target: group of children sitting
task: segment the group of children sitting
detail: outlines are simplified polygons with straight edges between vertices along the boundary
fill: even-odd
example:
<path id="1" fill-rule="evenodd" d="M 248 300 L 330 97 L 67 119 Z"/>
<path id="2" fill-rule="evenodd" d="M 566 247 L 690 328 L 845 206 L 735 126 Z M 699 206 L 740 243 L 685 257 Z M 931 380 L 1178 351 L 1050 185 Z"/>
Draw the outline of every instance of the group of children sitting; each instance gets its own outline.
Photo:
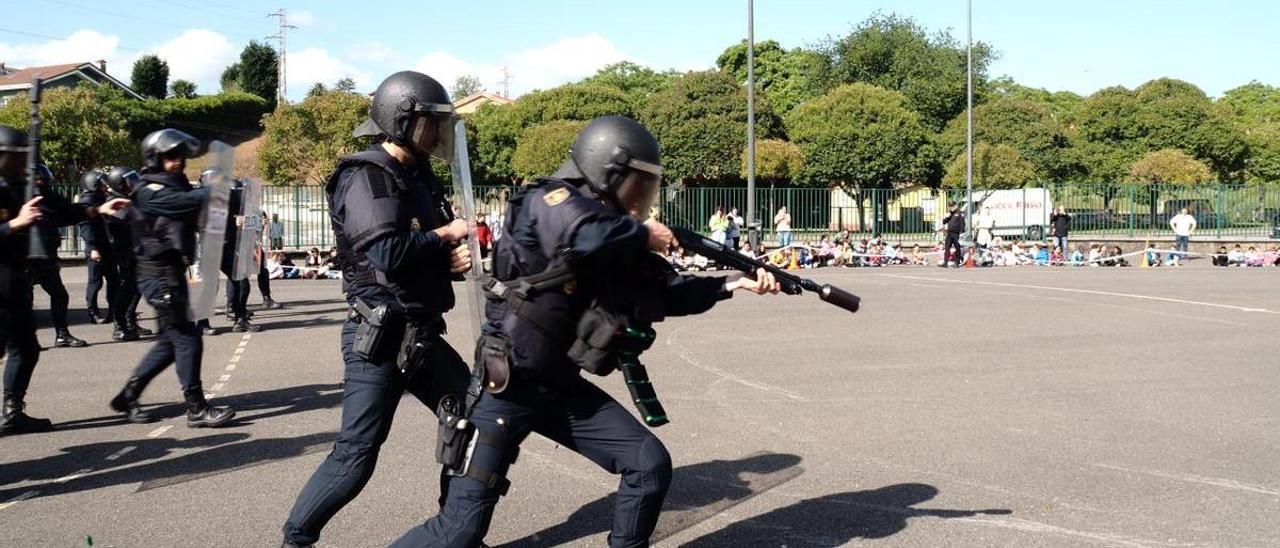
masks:
<path id="1" fill-rule="evenodd" d="M 1263 267 L 1280 266 L 1280 250 L 1273 244 L 1265 252 L 1251 245 L 1247 250 L 1242 250 L 1241 245 L 1237 243 L 1229 252 L 1225 246 L 1221 246 L 1213 256 L 1213 264 L 1216 266 Z"/>

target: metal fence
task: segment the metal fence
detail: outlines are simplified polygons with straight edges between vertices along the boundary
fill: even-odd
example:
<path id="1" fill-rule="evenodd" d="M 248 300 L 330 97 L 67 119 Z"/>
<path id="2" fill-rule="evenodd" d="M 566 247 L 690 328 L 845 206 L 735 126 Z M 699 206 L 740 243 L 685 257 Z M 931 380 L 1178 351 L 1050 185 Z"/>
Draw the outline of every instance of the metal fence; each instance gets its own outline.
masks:
<path id="1" fill-rule="evenodd" d="M 998 201 L 1006 210 L 1003 219 L 1014 219 L 1003 226 L 1003 236 L 1038 239 L 1046 235 L 1044 210 L 1062 207 L 1072 215 L 1072 235 L 1137 238 L 1172 236 L 1168 220 L 1185 207 L 1198 220 L 1197 235 L 1227 238 L 1280 238 L 1280 183 L 1258 185 L 1161 185 L 1058 184 L 1003 191 L 995 198 L 990 193 L 974 191 L 975 212 Z M 820 188 L 764 187 L 755 189 L 758 217 L 766 240 L 776 238 L 774 215 L 785 206 L 792 217 L 791 225 L 797 238 L 813 239 L 842 230 L 858 235 L 883 234 L 887 239 L 901 241 L 931 241 L 949 202 L 958 202 L 963 210 L 966 196 L 963 190 L 926 188 L 849 190 Z M 275 214 L 283 224 L 285 249 L 327 248 L 333 244 L 324 189 L 318 186 L 269 186 L 264 191 L 264 211 L 268 218 Z M 748 189 L 739 187 L 690 187 L 668 186 L 663 189 L 658 211 L 663 222 L 706 232 L 708 221 L 718 206 L 744 213 Z M 477 189 L 477 208 L 480 215 L 501 214 L 512 186 L 481 186 Z M 80 255 L 82 248 L 76 227 L 63 228 L 62 256 Z M 58 188 L 65 195 L 74 197 L 78 189 L 68 185 Z"/>

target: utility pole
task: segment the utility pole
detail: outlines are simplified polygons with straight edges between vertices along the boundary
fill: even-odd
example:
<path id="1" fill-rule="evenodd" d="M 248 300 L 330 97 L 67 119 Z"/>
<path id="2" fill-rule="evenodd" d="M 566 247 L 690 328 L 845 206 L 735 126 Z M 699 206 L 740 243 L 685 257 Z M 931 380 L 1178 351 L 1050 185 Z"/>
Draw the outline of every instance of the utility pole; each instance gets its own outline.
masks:
<path id="1" fill-rule="evenodd" d="M 297 28 L 296 26 L 287 24 L 286 11 L 282 8 L 273 13 L 267 14 L 267 17 L 278 17 L 278 30 L 277 34 L 267 37 L 267 39 L 278 39 L 278 76 L 277 99 L 278 105 L 287 102 L 286 57 L 286 40 L 287 30 Z"/>
<path id="2" fill-rule="evenodd" d="M 973 86 L 972 63 L 972 0 L 967 0 L 967 114 L 966 155 L 966 220 L 969 227 L 974 227 L 973 210 L 973 195 L 972 191 L 973 175 Z"/>
<path id="3" fill-rule="evenodd" d="M 754 70 L 754 23 L 753 0 L 748 0 L 748 18 L 747 43 L 748 47 L 747 106 L 748 110 L 747 131 L 747 191 L 746 220 L 748 235 L 747 239 L 754 254 L 759 244 L 759 224 L 757 220 L 755 188 L 755 163 L 756 157 L 755 134 L 755 109 Z"/>
<path id="4" fill-rule="evenodd" d="M 510 73 L 508 67 L 504 66 L 502 70 L 503 78 L 499 83 L 503 86 L 503 92 L 502 96 L 509 99 L 510 97 L 509 89 L 510 79 L 511 81 Z"/>

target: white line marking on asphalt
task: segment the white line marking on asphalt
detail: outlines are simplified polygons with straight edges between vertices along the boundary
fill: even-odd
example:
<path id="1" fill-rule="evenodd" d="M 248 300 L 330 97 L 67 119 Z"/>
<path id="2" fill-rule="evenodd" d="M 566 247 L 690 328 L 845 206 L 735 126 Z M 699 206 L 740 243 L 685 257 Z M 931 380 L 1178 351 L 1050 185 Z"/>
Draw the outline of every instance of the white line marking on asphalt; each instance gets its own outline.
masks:
<path id="1" fill-rule="evenodd" d="M 1006 287 L 1015 287 L 1097 295 L 1119 297 L 1186 304 L 1246 312 L 1274 314 L 1280 315 L 1280 311 L 1274 311 L 1262 308 L 1244 307 L 1226 304 L 1187 300 L 1156 296 L 1062 287 L 967 280 L 960 280 L 941 278 L 886 274 L 879 274 L 877 276 L 906 279 L 963 284 L 984 285 Z"/>
<path id="2" fill-rule="evenodd" d="M 243 356 L 237 355 L 230 357 L 229 363 L 234 363 L 232 364 L 239 362 Z"/>
<path id="3" fill-rule="evenodd" d="M 231 376 L 232 375 L 226 374 L 222 375 L 219 379 L 219 381 L 224 382 L 229 380 Z"/>
<path id="4" fill-rule="evenodd" d="M 1280 490 L 1241 483 L 1233 480 L 1192 475 L 1182 475 L 1154 470 L 1129 468 L 1114 465 L 1095 463 L 1094 466 L 1106 469 L 1149 475 L 1162 478 L 1185 482 L 1194 483 L 1239 490 L 1274 496 L 1280 496 Z"/>
<path id="5" fill-rule="evenodd" d="M 64 483 L 78 478 L 86 475 L 92 472 L 93 470 L 89 468 L 84 468 L 65 476 L 64 476 L 53 481 L 56 483 Z"/>
<path id="6" fill-rule="evenodd" d="M 243 354 L 245 349 L 242 347 L 241 348 L 237 348 L 235 351 L 235 354 L 240 355 L 238 354 Z"/>
<path id="7" fill-rule="evenodd" d="M 211 387 L 211 390 L 215 391 L 215 392 L 220 390 L 224 387 L 224 383 L 217 383 Z"/>
<path id="8" fill-rule="evenodd" d="M 39 492 L 34 490 L 25 492 L 10 500 L 4 503 L 0 503 L 0 510 L 5 509 L 17 503 L 31 498 L 39 494 Z"/>
<path id="9" fill-rule="evenodd" d="M 136 449 L 136 446 L 126 446 L 118 451 L 104 458 L 108 461 L 113 461 L 118 459 L 128 453 Z"/>
<path id="10" fill-rule="evenodd" d="M 252 335 L 251 333 L 247 333 L 241 338 L 246 341 L 250 339 Z"/>
<path id="11" fill-rule="evenodd" d="M 228 371 L 234 371 L 236 368 L 236 364 L 233 362 L 228 365 L 225 370 Z"/>
<path id="12" fill-rule="evenodd" d="M 239 344 L 238 342 L 238 347 L 243 347 L 247 346 L 248 342 L 247 340 L 242 340 Z"/>
<path id="13" fill-rule="evenodd" d="M 161 435 L 173 427 L 172 425 L 166 425 L 158 428 L 147 434 L 147 437 L 155 438 Z"/>

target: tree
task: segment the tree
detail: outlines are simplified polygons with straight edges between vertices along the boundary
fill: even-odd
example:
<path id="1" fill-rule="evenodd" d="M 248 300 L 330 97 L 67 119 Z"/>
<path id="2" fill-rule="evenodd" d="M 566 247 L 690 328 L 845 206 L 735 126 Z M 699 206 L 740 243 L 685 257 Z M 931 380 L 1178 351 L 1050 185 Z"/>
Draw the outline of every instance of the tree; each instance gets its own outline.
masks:
<path id="1" fill-rule="evenodd" d="M 456 100 L 470 96 L 483 90 L 483 86 L 479 78 L 473 75 L 467 74 L 457 76 L 451 92 L 451 99 Z"/>
<path id="2" fill-rule="evenodd" d="M 717 71 L 690 72 L 666 89 L 655 94 L 641 109 L 640 120 L 661 142 L 664 172 L 668 178 L 699 181 L 720 181 L 737 179 L 741 171 L 741 157 L 745 148 L 747 127 L 746 90 L 729 74 Z M 757 131 L 760 138 L 781 137 L 783 133 L 780 121 L 767 101 L 757 103 Z"/>
<path id="3" fill-rule="evenodd" d="M 568 158 L 568 152 L 575 138 L 586 126 L 586 121 L 559 120 L 529 127 L 521 134 L 512 159 L 513 167 L 517 175 L 526 180 L 551 174 Z"/>
<path id="4" fill-rule="evenodd" d="M 41 151 L 44 161 L 58 177 L 63 177 L 65 182 L 72 182 L 82 171 L 114 165 L 127 165 L 137 161 L 136 142 L 131 139 L 126 127 L 126 121 L 120 114 L 100 102 L 94 90 L 98 86 L 79 86 L 72 88 L 56 88 L 48 90 L 43 97 L 41 107 L 42 120 Z M 23 94 L 0 107 L 0 124 L 26 128 L 30 106 Z"/>
<path id="5" fill-rule="evenodd" d="M 756 142 L 756 175 L 759 180 L 780 182 L 790 181 L 801 176 L 804 169 L 804 157 L 799 147 L 793 143 L 779 139 L 763 139 Z M 747 157 L 747 152 L 744 148 L 741 175 L 745 180 L 748 174 Z"/>
<path id="6" fill-rule="evenodd" d="M 873 188 L 888 189 L 899 183 L 925 180 L 927 169 L 920 153 L 929 142 L 929 132 L 922 123 L 919 115 L 908 107 L 908 100 L 903 94 L 864 83 L 856 83 L 839 86 L 823 96 L 802 104 L 786 116 L 787 133 L 804 154 L 804 178 L 812 183 L 842 187 L 853 194 L 858 205 L 860 226 L 866 226 L 862 191 Z M 873 205 L 879 213 L 887 207 L 887 193 L 877 193 L 882 200 Z"/>
<path id="7" fill-rule="evenodd" d="M 628 61 L 622 61 L 605 66 L 598 70 L 595 75 L 585 79 L 580 83 L 589 84 L 601 84 L 614 87 L 633 97 L 637 102 L 667 88 L 673 82 L 680 77 L 679 73 L 673 70 L 658 72 L 644 66 Z"/>
<path id="8" fill-rule="evenodd" d="M 355 93 L 356 85 L 353 79 L 348 77 L 344 77 L 336 82 L 333 89 L 334 91 L 344 93 Z"/>
<path id="9" fill-rule="evenodd" d="M 849 35 L 829 41 L 822 49 L 830 61 L 830 78 L 839 83 L 865 82 L 903 93 L 912 109 L 919 113 L 925 126 L 938 130 L 966 108 L 966 48 L 945 31 L 930 35 L 912 19 L 891 14 L 873 16 L 861 23 Z M 986 75 L 988 65 L 996 57 L 989 45 L 977 41 L 973 46 L 973 67 L 975 100 L 981 103 L 989 87 Z"/>
<path id="10" fill-rule="evenodd" d="M 1075 124 L 1078 111 L 1084 99 L 1081 95 L 1068 91 L 1051 92 L 1042 88 L 1033 88 L 1019 84 L 1007 76 L 995 79 L 992 83 L 994 96 L 1026 101 L 1035 104 L 1049 112 L 1053 119 L 1065 127 L 1069 127 Z"/>
<path id="11" fill-rule="evenodd" d="M 1148 153 L 1132 164 L 1130 168 L 1130 173 L 1135 181 L 1150 184 L 1195 184 L 1208 182 L 1212 180 L 1213 176 L 1208 166 L 1182 151 L 1175 149 L 1163 149 Z"/>
<path id="12" fill-rule="evenodd" d="M 989 189 L 1005 189 L 1020 188 L 1036 180 L 1036 166 L 1022 158 L 1014 147 L 1004 144 L 977 143 L 974 150 L 973 181 L 974 188 Z M 954 188 L 966 188 L 967 156 L 962 152 L 949 163 L 942 182 L 943 186 Z"/>
<path id="13" fill-rule="evenodd" d="M 306 96 L 311 97 L 322 95 L 328 92 L 326 88 L 323 83 L 317 82 L 311 87 Z"/>
<path id="14" fill-rule="evenodd" d="M 352 137 L 352 129 L 367 118 L 370 102 L 368 98 L 360 94 L 332 91 L 309 97 L 300 103 L 282 105 L 264 118 L 265 133 L 259 155 L 259 168 L 264 177 L 273 184 L 322 184 L 336 167 L 338 159 L 361 148 L 362 144 L 359 139 Z"/>
<path id="15" fill-rule="evenodd" d="M 276 51 L 268 45 L 255 41 L 250 42 L 242 51 L 239 59 L 238 81 L 240 89 L 266 99 L 274 107 L 276 101 L 278 88 L 278 56 Z"/>
<path id="16" fill-rule="evenodd" d="M 776 41 L 769 40 L 755 44 L 755 80 L 761 92 L 769 97 L 771 103 L 781 112 L 788 112 L 802 102 L 819 96 L 827 91 L 828 59 L 818 52 L 799 48 L 788 50 L 781 47 Z M 747 45 L 745 40 L 726 49 L 718 58 L 716 62 L 718 68 L 735 76 L 739 82 L 745 83 L 747 78 Z"/>
<path id="17" fill-rule="evenodd" d="M 160 99 L 166 97 L 168 89 L 169 68 L 166 62 L 154 55 L 144 55 L 133 64 L 131 85 L 132 89 L 143 96 Z"/>
<path id="18" fill-rule="evenodd" d="M 197 97 L 197 85 L 191 81 L 181 79 L 174 81 L 171 87 L 171 92 L 173 97 L 178 98 L 186 98 L 188 99 Z"/>
<path id="19" fill-rule="evenodd" d="M 998 97 L 991 102 L 974 107 L 974 142 L 996 145 L 1007 145 L 1017 151 L 1019 156 L 1035 166 L 1034 178 L 1044 182 L 1058 182 L 1076 176 L 1076 167 L 1066 131 L 1048 110 L 1039 104 L 1027 100 L 1008 97 Z M 963 112 L 950 122 L 937 141 L 941 155 L 949 159 L 965 151 L 967 117 Z"/>
<path id="20" fill-rule="evenodd" d="M 1251 152 L 1251 157 L 1246 167 L 1249 182 L 1280 182 L 1280 122 L 1256 127 L 1248 132 L 1248 140 Z"/>
<path id="21" fill-rule="evenodd" d="M 240 64 L 237 62 L 225 68 L 220 77 L 220 87 L 223 92 L 239 91 L 243 91 L 240 86 L 239 82 L 240 72 Z"/>

